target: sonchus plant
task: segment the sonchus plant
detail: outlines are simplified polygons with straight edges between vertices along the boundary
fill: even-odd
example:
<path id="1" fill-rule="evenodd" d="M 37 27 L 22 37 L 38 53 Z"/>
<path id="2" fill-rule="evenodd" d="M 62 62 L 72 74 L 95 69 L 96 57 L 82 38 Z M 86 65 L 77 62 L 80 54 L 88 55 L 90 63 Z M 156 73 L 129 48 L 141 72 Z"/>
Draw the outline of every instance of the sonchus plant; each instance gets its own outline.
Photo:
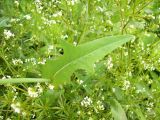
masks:
<path id="1" fill-rule="evenodd" d="M 83 69 L 87 71 L 89 73 L 93 73 L 94 71 L 93 64 L 98 60 L 102 58 L 106 55 L 127 42 L 134 39 L 134 36 L 132 35 L 119 35 L 115 36 L 109 36 L 97 39 L 87 43 L 76 46 L 73 46 L 68 43 L 65 41 L 61 41 L 60 43 L 64 51 L 64 55 L 54 60 L 51 59 L 47 61 L 45 65 L 44 64 L 41 70 L 42 74 L 42 78 L 18 78 L 6 79 L 2 79 L 0 80 L 0 84 L 13 83 L 17 83 L 36 82 L 45 82 L 50 81 L 57 87 L 60 85 L 64 84 L 69 83 L 70 79 L 70 77 L 74 72 L 75 70 L 79 69 Z"/>

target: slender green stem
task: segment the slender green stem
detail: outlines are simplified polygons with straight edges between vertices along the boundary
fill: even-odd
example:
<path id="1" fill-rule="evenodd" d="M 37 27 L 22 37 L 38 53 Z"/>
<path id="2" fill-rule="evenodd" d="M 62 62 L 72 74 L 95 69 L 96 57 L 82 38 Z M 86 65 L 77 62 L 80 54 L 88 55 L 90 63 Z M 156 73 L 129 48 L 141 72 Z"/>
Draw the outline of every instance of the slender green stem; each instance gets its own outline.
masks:
<path id="1" fill-rule="evenodd" d="M 39 78 L 13 78 L 9 79 L 0 79 L 0 84 L 14 83 L 26 83 L 39 82 L 49 82 L 50 80 L 49 79 Z"/>
<path id="2" fill-rule="evenodd" d="M 89 11 L 89 2 L 91 1 L 88 0 L 86 6 L 86 14 L 84 24 L 83 30 L 81 35 L 78 41 L 78 44 L 82 42 L 83 41 L 86 34 L 86 31 L 88 26 L 86 25 L 88 25 Z"/>
<path id="3" fill-rule="evenodd" d="M 145 1 L 145 3 L 137 12 L 136 10 L 136 14 L 137 14 L 147 6 L 152 2 L 154 1 L 152 0 L 147 3 Z"/>
<path id="4" fill-rule="evenodd" d="M 11 73 L 14 74 L 15 70 L 13 69 L 5 58 L 4 56 L 0 55 L 1 58 L 3 59 Z"/>

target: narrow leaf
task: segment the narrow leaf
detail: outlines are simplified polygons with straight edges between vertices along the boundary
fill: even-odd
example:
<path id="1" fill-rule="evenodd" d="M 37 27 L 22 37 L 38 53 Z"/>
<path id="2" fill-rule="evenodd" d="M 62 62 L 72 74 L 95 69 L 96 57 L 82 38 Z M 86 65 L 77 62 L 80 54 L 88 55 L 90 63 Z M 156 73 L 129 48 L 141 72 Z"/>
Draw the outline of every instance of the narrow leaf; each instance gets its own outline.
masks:
<path id="1" fill-rule="evenodd" d="M 36 78 L 13 78 L 9 79 L 0 79 L 0 84 L 14 83 L 24 83 L 37 82 L 48 82 L 49 80 L 50 79 Z"/>
<path id="2" fill-rule="evenodd" d="M 138 106 L 136 110 L 135 108 L 135 111 L 140 120 L 146 120 L 146 119 L 141 110 Z"/>
<path id="3" fill-rule="evenodd" d="M 2 17 L 1 19 L 0 17 L 0 28 L 3 27 L 10 27 L 11 25 L 6 22 L 9 22 L 9 18 Z"/>

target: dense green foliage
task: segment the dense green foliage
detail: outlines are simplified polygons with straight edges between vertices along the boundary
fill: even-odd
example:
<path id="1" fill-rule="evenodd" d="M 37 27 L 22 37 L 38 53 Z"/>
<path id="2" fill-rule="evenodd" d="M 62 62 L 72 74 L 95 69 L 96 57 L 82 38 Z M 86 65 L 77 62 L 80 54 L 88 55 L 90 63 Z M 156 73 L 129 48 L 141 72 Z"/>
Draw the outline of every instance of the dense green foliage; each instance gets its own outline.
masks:
<path id="1" fill-rule="evenodd" d="M 0 77 L 2 81 L 12 80 L 25 81 L 29 80 L 33 82 L 34 80 L 49 81 L 45 79 L 40 79 L 52 70 L 52 64 L 46 64 L 46 61 L 58 60 L 63 57 L 78 56 L 83 53 L 79 52 L 86 50 L 75 49 L 88 43 L 94 43 L 93 40 L 109 36 L 113 36 L 129 34 L 134 35 L 136 39 L 133 39 L 122 46 L 108 54 L 107 50 L 107 43 L 104 51 L 93 54 L 97 61 L 93 60 L 88 61 L 94 65 L 94 73 L 87 72 L 83 69 L 78 69 L 75 65 L 76 70 L 70 76 L 69 67 L 66 72 L 71 81 L 57 89 L 54 88 L 54 82 L 31 83 L 6 84 L 0 85 L 0 119 L 9 120 L 28 120 L 32 119 L 41 120 L 45 119 L 50 120 L 114 120 L 160 120 L 160 94 L 160 52 L 160 4 L 159 0 L 0 0 Z M 65 47 L 66 46 L 73 43 L 74 50 L 70 48 L 65 55 Z M 92 57 L 88 57 L 83 65 L 90 64 L 86 62 Z M 75 61 L 79 68 L 79 63 L 81 61 Z M 11 78 L 24 78 L 22 79 L 9 79 Z M 63 74 L 58 76 L 63 78 Z M 110 45 L 109 50 L 113 49 Z M 68 43 L 64 46 L 62 43 Z M 88 49 L 93 47 L 88 46 Z"/>

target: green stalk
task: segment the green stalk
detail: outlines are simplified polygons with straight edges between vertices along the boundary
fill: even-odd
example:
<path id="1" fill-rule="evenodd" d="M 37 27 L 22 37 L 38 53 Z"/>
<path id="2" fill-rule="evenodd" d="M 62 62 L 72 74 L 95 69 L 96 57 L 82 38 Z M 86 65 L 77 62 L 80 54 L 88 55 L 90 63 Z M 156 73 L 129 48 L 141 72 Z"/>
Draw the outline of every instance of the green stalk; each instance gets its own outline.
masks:
<path id="1" fill-rule="evenodd" d="M 49 82 L 50 80 L 49 79 L 39 78 L 12 78 L 10 79 L 0 79 L 0 84 L 4 84 L 13 83 L 27 83 L 40 82 Z"/>

